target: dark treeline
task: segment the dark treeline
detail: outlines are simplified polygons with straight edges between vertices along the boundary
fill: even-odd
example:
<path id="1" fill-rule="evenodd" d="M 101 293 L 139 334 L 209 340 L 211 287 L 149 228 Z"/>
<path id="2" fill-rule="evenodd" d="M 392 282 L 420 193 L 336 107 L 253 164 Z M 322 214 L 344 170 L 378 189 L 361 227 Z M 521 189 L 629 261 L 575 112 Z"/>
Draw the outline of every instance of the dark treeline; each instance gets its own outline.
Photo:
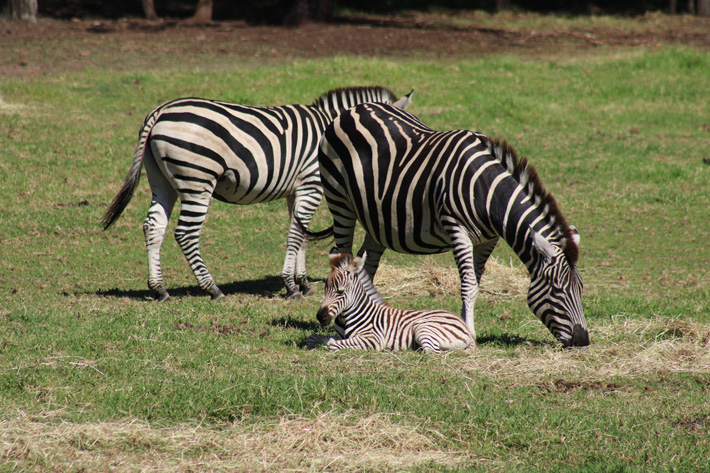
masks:
<path id="1" fill-rule="evenodd" d="M 650 11 L 668 11 L 672 8 L 678 13 L 688 12 L 693 13 L 694 0 L 630 0 L 626 1 L 604 0 L 587 1 L 581 0 L 440 0 L 330 0 L 256 0 L 248 2 L 236 2 L 232 0 L 213 0 L 213 20 L 244 20 L 254 23 L 265 23 L 280 24 L 289 22 L 289 17 L 317 20 L 330 20 L 343 11 L 367 12 L 381 14 L 395 14 L 402 11 L 439 9 L 468 10 L 475 9 L 493 12 L 502 9 L 521 11 L 575 15 L 582 14 L 610 14 L 635 15 Z M 113 19 L 125 17 L 145 17 L 141 0 L 130 0 L 126 2 L 117 2 L 105 0 L 38 0 L 39 15 L 60 18 L 102 18 Z M 163 18 L 188 18 L 194 13 L 197 0 L 154 0 L 157 16 Z"/>

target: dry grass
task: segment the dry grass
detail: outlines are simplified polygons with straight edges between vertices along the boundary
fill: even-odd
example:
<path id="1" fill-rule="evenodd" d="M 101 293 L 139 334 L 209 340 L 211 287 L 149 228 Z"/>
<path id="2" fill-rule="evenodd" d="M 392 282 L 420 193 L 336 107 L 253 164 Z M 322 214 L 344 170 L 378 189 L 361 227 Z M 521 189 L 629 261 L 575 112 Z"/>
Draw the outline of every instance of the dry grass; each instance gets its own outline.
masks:
<path id="1" fill-rule="evenodd" d="M 710 374 L 710 325 L 670 318 L 659 318 L 647 320 L 629 319 L 620 316 L 612 318 L 609 323 L 595 325 L 591 329 L 592 346 L 581 349 L 564 349 L 551 346 L 538 347 L 524 344 L 517 347 L 512 356 L 509 350 L 481 349 L 469 353 L 464 357 L 441 358 L 444 363 L 474 379 L 483 376 L 513 385 L 528 385 L 553 381 L 562 378 L 590 381 L 608 382 L 616 378 L 635 378 L 683 372 L 687 373 Z"/>
<path id="2" fill-rule="evenodd" d="M 439 264 L 431 258 L 425 258 L 420 264 L 410 267 L 397 267 L 383 264 L 379 267 L 375 277 L 375 283 L 379 291 L 385 298 L 405 296 L 414 296 L 428 293 L 433 296 L 447 295 L 454 296 L 458 295 L 460 290 L 460 278 L 457 268 L 453 263 L 447 266 Z M 483 299 L 502 301 L 526 295 L 530 281 L 527 270 L 521 266 L 507 265 L 493 256 L 488 260 L 484 274 L 481 281 L 480 294 Z"/>
<path id="3" fill-rule="evenodd" d="M 455 467 L 471 461 L 471 457 L 463 452 L 438 450 L 427 436 L 416 428 L 391 423 L 385 415 L 379 414 L 358 418 L 349 413 L 342 415 L 327 412 L 315 419 L 287 418 L 256 424 L 229 424 L 220 428 L 185 425 L 166 428 L 156 428 L 142 422 L 108 422 L 84 424 L 63 423 L 56 425 L 31 419 L 21 414 L 13 419 L 0 423 L 0 462 L 8 464 L 48 466 L 54 471 L 110 470 L 115 471 L 329 471 L 400 470 L 420 464 L 434 463 Z"/>

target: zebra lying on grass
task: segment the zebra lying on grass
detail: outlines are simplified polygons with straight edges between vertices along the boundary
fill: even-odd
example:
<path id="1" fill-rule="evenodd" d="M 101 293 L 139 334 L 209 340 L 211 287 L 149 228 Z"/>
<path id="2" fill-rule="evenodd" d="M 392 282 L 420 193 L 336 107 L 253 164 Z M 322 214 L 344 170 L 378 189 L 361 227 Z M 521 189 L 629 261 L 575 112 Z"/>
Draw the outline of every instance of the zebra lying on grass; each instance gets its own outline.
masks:
<path id="1" fill-rule="evenodd" d="M 337 248 L 344 252 L 352 252 L 354 226 L 359 221 L 367 234 L 362 248 L 369 256 L 365 268 L 372 279 L 386 247 L 402 253 L 429 254 L 453 250 L 461 279 L 462 316 L 475 339 L 473 309 L 485 263 L 501 237 L 506 241 L 526 266 L 531 276 L 528 306 L 564 346 L 587 346 L 589 338 L 581 304 L 582 280 L 577 270 L 579 235 L 574 227 L 567 224 L 554 199 L 544 188 L 534 168 L 524 159 L 519 159 L 512 147 L 474 132 L 463 130 L 436 132 L 410 114 L 383 104 L 365 104 L 353 108 L 340 115 L 325 131 L 318 156 L 324 193 L 334 222 L 331 229 L 317 233 L 307 232 L 311 239 L 334 235 Z"/>
<path id="2" fill-rule="evenodd" d="M 442 310 L 405 310 L 395 308 L 385 303 L 372 285 L 368 274 L 363 269 L 367 255 L 353 258 L 351 253 L 341 253 L 336 249 L 332 249 L 330 255 L 331 272 L 327 278 L 325 286 L 325 295 L 317 316 L 319 323 L 325 327 L 334 319 L 339 338 L 313 334 L 305 342 L 311 348 L 325 343 L 331 351 L 347 348 L 366 350 L 401 350 L 411 348 L 415 349 L 419 348 L 426 353 L 439 353 L 443 350 L 464 349 L 475 342 L 465 323 L 458 315 Z"/>
<path id="3" fill-rule="evenodd" d="M 152 201 L 143 227 L 148 255 L 149 276 L 148 285 L 159 301 L 170 297 L 164 287 L 160 258 L 160 251 L 173 206 L 179 197 L 181 205 L 175 236 L 201 288 L 215 299 L 223 297 L 200 254 L 199 238 L 212 197 L 234 204 L 253 204 L 286 198 L 291 222 L 288 234 L 286 255 L 281 275 L 287 290 L 287 297 L 296 298 L 311 291 L 305 272 L 305 236 L 296 218 L 307 227 L 322 197 L 317 157 L 317 147 L 325 127 L 342 111 L 362 102 L 387 102 L 403 108 L 411 102 L 411 93 L 399 99 L 385 87 L 354 87 L 329 91 L 310 105 L 293 105 L 273 107 L 260 107 L 241 105 L 196 98 L 181 98 L 161 105 L 147 116 L 141 129 L 133 160 L 124 183 L 103 218 L 104 229 L 108 229 L 118 218 L 130 201 L 140 179 L 141 167 L 145 166 L 152 193 Z"/>

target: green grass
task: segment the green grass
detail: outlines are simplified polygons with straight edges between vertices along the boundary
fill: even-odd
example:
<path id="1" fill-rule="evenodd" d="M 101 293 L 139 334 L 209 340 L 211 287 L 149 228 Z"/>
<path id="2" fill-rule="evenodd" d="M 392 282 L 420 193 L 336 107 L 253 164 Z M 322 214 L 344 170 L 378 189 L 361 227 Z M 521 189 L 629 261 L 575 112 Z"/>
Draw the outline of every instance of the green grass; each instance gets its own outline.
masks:
<path id="1" fill-rule="evenodd" d="M 26 470 L 169 468 L 179 457 L 197 469 L 273 469 L 315 470 L 514 471 L 699 471 L 710 456 L 710 359 L 709 195 L 710 167 L 702 162 L 710 150 L 709 61 L 707 53 L 681 48 L 603 50 L 574 57 L 531 60 L 508 56 L 441 61 L 352 58 L 289 60 L 271 64 L 216 62 L 201 68 L 92 68 L 43 77 L 0 77 L 0 199 L 0 430 L 0 462 Z M 562 350 L 527 308 L 523 298 L 480 298 L 475 308 L 480 350 L 438 357 L 409 353 L 332 353 L 302 349 L 305 338 L 315 330 L 322 285 L 306 301 L 285 301 L 278 277 L 285 248 L 286 214 L 284 202 L 242 208 L 213 202 L 202 237 L 203 256 L 227 298 L 218 304 L 201 295 L 175 241 L 166 238 L 163 253 L 164 280 L 174 299 L 161 305 L 150 300 L 141 227 L 150 198 L 145 180 L 128 209 L 111 231 L 103 232 L 98 221 L 123 180 L 144 114 L 165 100 L 188 94 L 253 104 L 308 103 L 330 88 L 354 84 L 384 84 L 400 94 L 416 89 L 411 111 L 435 128 L 468 128 L 507 139 L 530 158 L 568 218 L 582 233 L 580 267 L 585 283 L 584 305 L 593 344 L 586 350 Z M 429 295 L 394 297 L 397 306 L 460 309 L 456 293 Z M 384 263 L 401 269 L 434 263 L 454 267 L 450 253 L 429 259 L 386 253 Z M 309 275 L 317 281 L 326 275 L 328 245 L 311 244 L 308 255 Z M 506 246 L 494 253 L 501 260 L 518 262 Z M 327 226 L 329 216 L 320 210 L 316 225 Z"/>

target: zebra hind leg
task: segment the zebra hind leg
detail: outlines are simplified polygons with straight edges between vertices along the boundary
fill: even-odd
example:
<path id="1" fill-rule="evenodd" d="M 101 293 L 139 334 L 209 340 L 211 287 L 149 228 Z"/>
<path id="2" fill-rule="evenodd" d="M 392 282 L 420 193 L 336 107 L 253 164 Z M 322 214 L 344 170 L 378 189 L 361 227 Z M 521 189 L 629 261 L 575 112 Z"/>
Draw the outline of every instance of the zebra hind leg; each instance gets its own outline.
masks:
<path id="1" fill-rule="evenodd" d="M 148 286 L 155 294 L 157 301 L 163 301 L 168 299 L 169 295 L 164 286 L 162 274 L 161 261 L 161 250 L 172 204 L 164 204 L 155 199 L 152 202 L 143 225 L 148 261 L 148 268 L 149 272 L 148 281 Z"/>
<path id="2" fill-rule="evenodd" d="M 307 228 L 321 200 L 322 192 L 319 188 L 305 188 L 287 197 L 287 207 L 289 211 L 290 223 L 287 239 L 287 250 L 281 275 L 281 279 L 287 290 L 286 298 L 293 299 L 299 299 L 303 296 L 313 292 L 307 278 L 305 261 L 307 240 L 299 222 Z"/>
<path id="3" fill-rule="evenodd" d="M 305 296 L 311 294 L 313 291 L 311 286 L 307 278 L 305 265 L 306 249 L 307 241 L 304 241 L 301 248 L 297 253 L 296 268 L 296 272 L 295 281 L 298 286 L 301 293 Z"/>
<path id="4" fill-rule="evenodd" d="M 182 198 L 182 203 L 180 217 L 175 232 L 175 238 L 182 250 L 197 280 L 199 287 L 205 292 L 210 295 L 213 300 L 222 299 L 224 295 L 215 282 L 204 262 L 200 254 L 199 241 L 200 232 L 205 220 L 208 203 L 198 204 L 195 200 L 188 202 Z"/>

